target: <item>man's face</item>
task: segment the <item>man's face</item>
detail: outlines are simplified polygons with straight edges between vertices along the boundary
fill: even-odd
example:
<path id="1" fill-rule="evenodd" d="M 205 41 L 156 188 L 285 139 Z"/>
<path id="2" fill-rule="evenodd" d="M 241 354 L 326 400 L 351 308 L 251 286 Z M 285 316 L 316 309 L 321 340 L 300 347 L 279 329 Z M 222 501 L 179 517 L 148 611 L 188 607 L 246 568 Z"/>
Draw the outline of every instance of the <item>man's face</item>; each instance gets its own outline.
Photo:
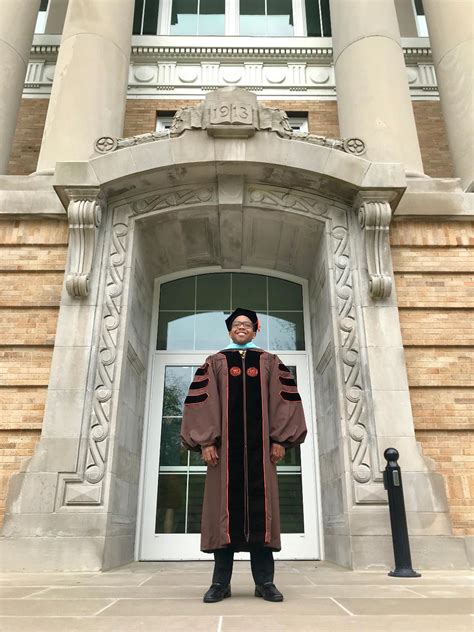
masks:
<path id="1" fill-rule="evenodd" d="M 229 335 L 233 342 L 237 344 L 245 344 L 251 341 L 255 338 L 256 334 L 253 329 L 252 321 L 247 317 L 243 315 L 239 315 L 233 320 Z"/>

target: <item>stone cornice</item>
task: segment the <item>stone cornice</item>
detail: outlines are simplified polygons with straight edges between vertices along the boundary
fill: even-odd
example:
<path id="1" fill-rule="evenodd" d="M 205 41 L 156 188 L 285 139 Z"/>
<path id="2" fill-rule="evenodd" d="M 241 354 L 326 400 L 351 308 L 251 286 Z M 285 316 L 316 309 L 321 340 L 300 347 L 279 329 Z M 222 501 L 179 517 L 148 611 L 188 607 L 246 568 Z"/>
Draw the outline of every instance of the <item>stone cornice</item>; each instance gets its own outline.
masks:
<path id="1" fill-rule="evenodd" d="M 203 46 L 132 46 L 131 53 L 132 59 L 136 58 L 151 57 L 162 60 L 191 59 L 240 59 L 251 58 L 256 60 L 277 58 L 286 60 L 291 59 L 299 60 L 304 59 L 317 59 L 332 60 L 333 51 L 332 47 L 317 47 L 313 48 L 297 47 L 249 47 L 237 46 L 223 47 L 215 46 L 211 47 Z"/>
<path id="2" fill-rule="evenodd" d="M 131 59 L 184 60 L 227 59 L 246 59 L 259 60 L 264 59 L 321 60 L 332 61 L 333 55 L 333 50 L 331 46 L 312 47 L 290 46 L 257 47 L 249 46 L 193 46 L 131 45 Z M 431 62 L 432 58 L 431 48 L 427 46 L 404 46 L 403 50 L 406 63 L 414 63 L 418 61 Z M 39 58 L 56 59 L 61 45 L 54 43 L 34 43 L 31 49 L 31 59 Z"/>

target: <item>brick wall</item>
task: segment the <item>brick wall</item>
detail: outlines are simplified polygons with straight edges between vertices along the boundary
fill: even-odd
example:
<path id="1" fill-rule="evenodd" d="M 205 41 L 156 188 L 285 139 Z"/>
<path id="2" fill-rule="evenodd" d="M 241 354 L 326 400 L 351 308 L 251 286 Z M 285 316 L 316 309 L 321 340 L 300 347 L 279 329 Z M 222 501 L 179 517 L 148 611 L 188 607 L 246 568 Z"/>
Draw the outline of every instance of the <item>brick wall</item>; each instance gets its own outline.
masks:
<path id="1" fill-rule="evenodd" d="M 2 516 L 9 477 L 19 470 L 21 461 L 33 454 L 41 430 L 55 334 L 61 286 L 64 272 L 68 231 L 67 222 L 42 218 L 41 220 L 0 220 L 0 516 Z"/>
<path id="2" fill-rule="evenodd" d="M 445 128 L 439 101 L 413 101 L 413 107 L 425 172 L 432 177 L 453 177 L 454 173 L 451 159 L 448 148 Z M 335 138 L 339 138 L 339 127 L 336 101 L 320 101 L 316 100 L 292 101 L 263 101 L 264 105 L 271 107 L 280 108 L 288 112 L 295 111 L 308 113 L 309 128 L 311 133 Z M 124 132 L 124 137 L 154 131 L 157 111 L 167 111 L 174 112 L 180 107 L 195 105 L 199 101 L 173 100 L 135 100 L 129 99 L 127 103 Z"/>
<path id="3" fill-rule="evenodd" d="M 453 177 L 453 168 L 447 145 L 446 134 L 439 101 L 415 101 L 413 105 L 425 172 L 434 177 Z M 10 175 L 26 175 L 34 172 L 36 168 L 49 99 L 22 99 L 9 169 Z M 156 111 L 176 111 L 178 108 L 198 103 L 190 100 L 128 99 L 124 127 L 124 137 L 153 131 L 155 126 Z M 287 111 L 297 111 L 308 112 L 309 125 L 311 133 L 338 138 L 339 132 L 336 101 L 309 101 L 269 101 L 264 104 L 273 107 L 278 107 Z"/>
<path id="4" fill-rule="evenodd" d="M 49 99 L 22 99 L 18 117 L 8 172 L 11 175 L 28 175 L 36 171 L 37 164 L 43 133 Z"/>
<path id="5" fill-rule="evenodd" d="M 434 459 L 444 476 L 454 531 L 457 535 L 474 534 L 472 505 L 474 500 L 474 369 L 474 222 L 419 221 L 397 220 L 393 223 L 391 232 L 392 254 L 413 412 L 417 439 L 421 442 L 424 454 Z"/>

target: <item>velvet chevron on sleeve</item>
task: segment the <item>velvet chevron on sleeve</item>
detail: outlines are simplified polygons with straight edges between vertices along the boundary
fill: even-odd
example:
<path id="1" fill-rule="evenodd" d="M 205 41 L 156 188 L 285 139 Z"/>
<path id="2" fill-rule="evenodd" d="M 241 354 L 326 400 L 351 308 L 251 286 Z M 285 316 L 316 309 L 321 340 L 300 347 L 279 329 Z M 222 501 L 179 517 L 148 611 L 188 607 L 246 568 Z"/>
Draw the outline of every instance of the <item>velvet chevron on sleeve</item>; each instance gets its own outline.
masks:
<path id="1" fill-rule="evenodd" d="M 270 441 L 279 443 L 285 447 L 290 448 L 304 442 L 307 432 L 302 402 L 293 377 L 289 370 L 275 354 L 271 363 L 270 372 L 269 407 Z"/>
<path id="2" fill-rule="evenodd" d="M 181 438 L 183 446 L 187 449 L 194 451 L 200 451 L 202 447 L 219 444 L 221 437 L 221 409 L 216 377 L 211 358 L 208 358 L 204 364 L 196 370 L 194 377 L 189 389 L 184 405 L 183 419 L 181 429 Z"/>

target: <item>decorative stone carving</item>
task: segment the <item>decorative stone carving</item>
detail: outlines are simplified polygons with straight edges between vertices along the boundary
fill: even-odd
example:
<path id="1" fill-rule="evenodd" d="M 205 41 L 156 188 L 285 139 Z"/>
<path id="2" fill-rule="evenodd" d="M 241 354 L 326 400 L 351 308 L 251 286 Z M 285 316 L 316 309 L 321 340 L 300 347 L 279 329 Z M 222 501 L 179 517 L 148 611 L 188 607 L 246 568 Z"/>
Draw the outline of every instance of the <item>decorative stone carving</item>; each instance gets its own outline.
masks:
<path id="1" fill-rule="evenodd" d="M 262 206 L 279 207 L 286 209 L 291 209 L 304 212 L 323 217 L 327 217 L 328 205 L 318 197 L 313 195 L 286 189 L 280 187 L 258 186 L 252 185 L 248 187 L 248 192 L 246 198 L 246 203 L 250 205 Z"/>
<path id="2" fill-rule="evenodd" d="M 389 254 L 389 227 L 392 216 L 391 204 L 386 200 L 380 199 L 362 200 L 358 209 L 358 217 L 361 228 L 364 229 L 366 259 L 368 268 L 370 296 L 375 299 L 389 298 L 392 288 L 392 279 L 387 269 Z"/>
<path id="3" fill-rule="evenodd" d="M 361 484 L 367 484 L 373 476 L 369 448 L 368 417 L 367 408 L 362 380 L 355 308 L 353 300 L 353 286 L 349 252 L 348 233 L 346 225 L 335 225 L 332 230 L 332 237 L 334 244 L 334 257 L 336 280 L 336 290 L 338 310 L 339 329 L 342 346 L 342 355 L 344 374 L 344 385 L 348 431 L 351 441 L 352 473 L 355 482 Z"/>
<path id="4" fill-rule="evenodd" d="M 169 138 L 170 135 L 168 131 L 155 132 L 147 133 L 126 138 L 118 138 L 106 136 L 97 139 L 94 144 L 94 148 L 96 152 L 103 154 L 112 152 L 118 149 L 120 149 L 167 138 Z"/>
<path id="5" fill-rule="evenodd" d="M 132 46 L 128 88 L 128 96 L 157 97 L 175 92 L 180 99 L 203 98 L 207 86 L 222 87 L 230 84 L 243 88 L 249 88 L 271 98 L 277 94 L 280 99 L 292 98 L 295 92 L 312 98 L 333 97 L 336 90 L 332 48 L 327 46 L 315 47 L 302 45 L 300 40 L 295 42 L 293 38 L 279 38 L 278 46 L 218 46 L 209 41 L 200 45 L 170 46 Z M 430 50 L 424 39 L 418 38 L 418 46 L 404 48 L 405 61 L 409 72 L 409 87 L 413 97 L 437 95 L 436 78 Z M 25 93 L 31 95 L 50 95 L 56 60 L 59 47 L 53 43 L 32 46 L 31 59 L 25 80 Z"/>
<path id="6" fill-rule="evenodd" d="M 87 296 L 89 288 L 89 277 L 92 269 L 98 232 L 101 220 L 101 206 L 103 202 L 98 189 L 68 191 L 70 200 L 67 210 L 70 236 L 69 251 L 69 264 L 66 276 L 66 288 L 71 297 L 80 298 Z"/>
<path id="7" fill-rule="evenodd" d="M 113 400 L 113 390 L 116 362 L 117 343 L 121 321 L 123 281 L 130 212 L 124 213 L 123 209 L 117 209 L 114 215 L 111 239 L 109 250 L 104 302 L 96 374 L 94 380 L 92 406 L 86 432 L 86 451 L 79 471 L 72 474 L 63 474 L 64 490 L 60 497 L 60 505 L 101 505 L 103 495 L 103 479 L 105 474 L 108 451 L 110 417 Z"/>
<path id="8" fill-rule="evenodd" d="M 86 433 L 86 448 L 81 466 L 77 472 L 61 474 L 64 486 L 59 505 L 75 506 L 82 505 L 98 505 L 102 504 L 104 477 L 106 472 L 111 416 L 111 411 L 114 404 L 114 381 L 116 377 L 117 346 L 123 319 L 122 298 L 129 227 L 132 215 L 143 215 L 167 208 L 174 209 L 191 205 L 217 203 L 215 186 L 210 184 L 199 187 L 176 187 L 149 195 L 145 198 L 117 208 L 114 212 L 109 250 L 102 321 L 96 372 L 93 384 L 92 407 Z M 356 503 L 374 502 L 372 496 L 361 491 L 376 483 L 378 474 L 372 464 L 372 447 L 369 428 L 368 397 L 362 374 L 356 312 L 354 302 L 347 215 L 344 211 L 330 208 L 325 199 L 307 192 L 267 185 L 250 184 L 245 187 L 242 198 L 242 204 L 275 210 L 303 212 L 327 222 L 333 253 L 337 316 L 341 353 L 340 353 L 347 427 L 352 461 L 352 472 Z M 364 200 L 360 206 L 372 204 L 384 203 Z M 375 223 L 369 218 L 369 224 Z"/>
<path id="9" fill-rule="evenodd" d="M 166 208 L 172 208 L 180 206 L 197 205 L 208 202 L 214 197 L 215 191 L 212 186 L 194 187 L 185 186 L 187 187 L 175 188 L 171 190 L 166 190 L 150 197 L 144 198 L 132 203 L 132 209 L 135 214 L 142 214 Z"/>
<path id="10" fill-rule="evenodd" d="M 94 380 L 92 407 L 87 432 L 87 445 L 81 472 L 63 474 L 64 488 L 60 495 L 59 504 L 71 506 L 84 505 L 100 505 L 102 501 L 102 488 L 107 464 L 111 411 L 113 400 L 117 350 L 117 344 L 122 316 L 122 298 L 127 244 L 131 214 L 129 206 L 122 206 L 114 211 L 110 248 L 109 249 L 103 313 L 96 373 Z M 209 186 L 200 188 L 188 187 L 174 188 L 133 204 L 131 209 L 134 215 L 158 210 L 206 202 L 215 196 L 215 187 Z"/>
<path id="11" fill-rule="evenodd" d="M 333 139 L 322 136 L 314 135 L 307 133 L 300 133 L 296 134 L 293 134 L 293 138 L 315 144 L 328 147 L 358 156 L 360 156 L 366 153 L 366 146 L 363 140 L 358 138 L 342 139 Z"/>
<path id="12" fill-rule="evenodd" d="M 126 138 L 116 138 L 105 136 L 96 140 L 94 147 L 95 151 L 103 154 L 127 147 L 178 136 L 189 130 L 206 130 L 210 136 L 225 138 L 247 138 L 252 136 L 258 131 L 268 131 L 273 132 L 284 138 L 308 142 L 340 150 L 358 156 L 365 154 L 367 145 L 359 138 L 343 139 L 335 139 L 309 134 L 293 133 L 287 114 L 283 110 L 265 107 L 258 103 L 255 94 L 240 88 L 223 88 L 208 94 L 202 104 L 179 109 L 176 113 L 169 131 L 154 132 Z"/>
<path id="13" fill-rule="evenodd" d="M 356 502 L 364 502 L 357 499 L 364 498 L 364 494 L 358 493 L 357 486 L 365 486 L 377 479 L 377 474 L 373 469 L 370 449 L 369 418 L 366 393 L 362 375 L 357 328 L 356 313 L 353 297 L 353 286 L 349 245 L 349 237 L 346 214 L 342 215 L 338 221 L 331 221 L 331 215 L 328 204 L 317 196 L 299 191 L 261 185 L 250 185 L 247 190 L 245 201 L 250 205 L 267 207 L 274 209 L 304 211 L 323 218 L 332 224 L 331 235 L 332 241 L 340 343 L 343 348 L 341 352 L 348 434 L 350 438 L 350 444 L 352 464 L 352 475 L 356 488 L 355 492 Z"/>

